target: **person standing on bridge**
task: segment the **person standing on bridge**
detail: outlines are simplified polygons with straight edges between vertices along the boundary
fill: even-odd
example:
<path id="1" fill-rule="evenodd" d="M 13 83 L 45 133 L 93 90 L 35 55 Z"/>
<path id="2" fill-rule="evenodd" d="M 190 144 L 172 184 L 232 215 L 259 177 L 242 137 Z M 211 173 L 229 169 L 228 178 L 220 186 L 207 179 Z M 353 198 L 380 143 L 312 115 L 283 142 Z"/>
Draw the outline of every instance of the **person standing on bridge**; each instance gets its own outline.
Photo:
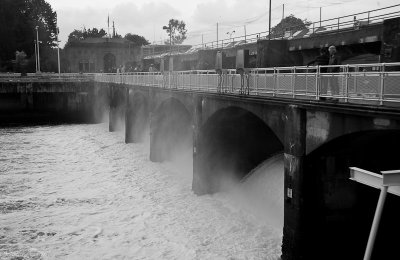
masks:
<path id="1" fill-rule="evenodd" d="M 339 65 L 339 60 L 336 54 L 337 51 L 336 50 L 335 46 L 331 45 L 328 50 L 329 52 L 329 63 L 330 67 L 328 67 L 328 73 L 331 73 L 329 79 L 329 86 L 332 96 L 340 94 L 339 93 L 339 88 L 337 76 L 334 74 L 337 73 L 341 70 L 340 69 L 337 65 Z"/>
<path id="2" fill-rule="evenodd" d="M 309 66 L 312 64 L 315 66 L 325 66 L 329 64 L 329 54 L 327 49 L 325 48 L 321 48 L 320 51 L 320 55 L 318 56 L 313 60 L 306 64 Z M 320 75 L 320 83 L 319 90 L 321 95 L 327 94 L 327 85 L 328 85 L 326 76 L 322 75 Z M 327 67 L 324 67 L 320 68 L 320 73 L 326 73 L 327 71 Z M 324 98 L 326 97 L 321 97 L 321 99 Z"/>

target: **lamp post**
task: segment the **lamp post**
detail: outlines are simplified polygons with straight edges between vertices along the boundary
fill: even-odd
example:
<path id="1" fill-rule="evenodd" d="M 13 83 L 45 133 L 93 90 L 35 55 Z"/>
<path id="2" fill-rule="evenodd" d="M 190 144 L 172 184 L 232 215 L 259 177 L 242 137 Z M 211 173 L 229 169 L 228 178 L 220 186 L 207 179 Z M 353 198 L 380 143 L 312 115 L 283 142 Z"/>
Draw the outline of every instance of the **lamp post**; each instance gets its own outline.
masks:
<path id="1" fill-rule="evenodd" d="M 232 32 L 227 32 L 226 34 L 230 35 L 229 36 L 229 42 L 231 42 L 231 35 L 236 32 L 235 31 L 234 29 Z"/>
<path id="2" fill-rule="evenodd" d="M 269 0 L 269 23 L 268 36 L 269 41 L 271 38 L 271 0 Z"/>
<path id="3" fill-rule="evenodd" d="M 170 56 L 172 52 L 172 48 L 171 50 L 172 46 L 172 35 L 171 26 L 170 24 L 167 26 L 163 26 L 164 31 L 165 30 L 168 30 L 169 29 L 170 33 L 169 31 L 170 36 L 169 34 L 170 38 Z"/>
<path id="4" fill-rule="evenodd" d="M 57 39 L 56 37 L 57 43 L 57 48 L 58 64 L 58 73 L 60 76 L 61 71 L 60 73 L 60 55 L 59 42 L 60 42 L 58 37 L 59 35 L 59 29 L 57 26 Z"/>
<path id="5" fill-rule="evenodd" d="M 34 40 L 35 48 L 35 70 L 36 68 L 35 72 L 39 71 L 38 70 L 38 64 L 37 49 L 37 42 L 38 41 Z"/>
<path id="6" fill-rule="evenodd" d="M 39 48 L 40 44 L 38 30 L 39 26 L 37 26 L 35 27 L 36 31 L 37 41 L 36 39 L 37 46 L 37 72 L 40 73 L 40 46 Z"/>

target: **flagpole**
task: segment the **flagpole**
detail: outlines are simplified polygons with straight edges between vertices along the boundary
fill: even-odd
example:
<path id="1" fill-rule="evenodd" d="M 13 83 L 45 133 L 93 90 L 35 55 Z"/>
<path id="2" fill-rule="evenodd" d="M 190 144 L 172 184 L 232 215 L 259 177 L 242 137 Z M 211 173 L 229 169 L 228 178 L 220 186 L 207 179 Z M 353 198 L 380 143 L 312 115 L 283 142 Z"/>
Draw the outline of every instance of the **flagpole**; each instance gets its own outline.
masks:
<path id="1" fill-rule="evenodd" d="M 108 35 L 110 38 L 110 32 L 109 19 L 109 13 L 108 15 L 107 23 L 108 25 Z"/>

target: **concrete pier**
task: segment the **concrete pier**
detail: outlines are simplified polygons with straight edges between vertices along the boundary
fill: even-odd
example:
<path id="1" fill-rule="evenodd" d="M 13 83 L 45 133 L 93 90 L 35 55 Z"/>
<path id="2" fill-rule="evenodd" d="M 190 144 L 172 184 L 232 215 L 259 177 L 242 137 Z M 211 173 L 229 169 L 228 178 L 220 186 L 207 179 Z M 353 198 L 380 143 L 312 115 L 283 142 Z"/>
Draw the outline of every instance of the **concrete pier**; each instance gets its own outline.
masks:
<path id="1" fill-rule="evenodd" d="M 349 180 L 349 167 L 357 167 L 376 172 L 398 168 L 398 148 L 400 144 L 400 110 L 396 107 L 342 103 L 274 97 L 255 97 L 180 90 L 100 82 L 83 82 L 3 83 L 0 88 L 0 122 L 18 118 L 35 121 L 39 118 L 54 119 L 68 119 L 78 122 L 95 122 L 109 111 L 109 131 L 125 131 L 125 142 L 139 142 L 150 138 L 150 160 L 156 162 L 170 160 L 181 151 L 193 155 L 193 191 L 199 195 L 220 192 L 222 179 L 242 180 L 255 168 L 276 154 L 284 154 L 284 222 L 282 246 L 282 260 L 320 259 L 359 259 L 363 255 L 378 195 L 376 191 L 359 185 Z M 400 200 L 389 196 L 384 209 L 388 212 L 382 216 L 382 225 L 376 241 L 375 259 L 385 259 L 395 254 L 396 242 L 388 238 L 400 231 L 397 224 L 400 214 L 397 210 Z"/>

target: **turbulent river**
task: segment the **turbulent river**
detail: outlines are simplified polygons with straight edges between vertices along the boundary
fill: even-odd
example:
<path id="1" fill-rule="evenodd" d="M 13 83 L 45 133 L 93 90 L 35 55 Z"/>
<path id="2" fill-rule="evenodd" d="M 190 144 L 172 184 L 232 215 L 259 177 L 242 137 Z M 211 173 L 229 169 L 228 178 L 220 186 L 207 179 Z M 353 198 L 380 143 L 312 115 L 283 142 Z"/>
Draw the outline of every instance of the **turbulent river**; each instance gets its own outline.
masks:
<path id="1" fill-rule="evenodd" d="M 281 252 L 282 228 L 283 164 L 281 156 L 274 157 L 262 165 L 243 183 L 231 185 L 226 191 L 211 195 L 197 196 L 191 191 L 192 179 L 191 156 L 190 151 L 178 161 L 186 163 L 153 163 L 149 161 L 148 144 L 125 144 L 122 133 L 109 133 L 107 124 L 91 125 L 67 125 L 0 128 L 0 259 L 20 260 L 25 259 L 216 259 L 279 259 Z"/>

